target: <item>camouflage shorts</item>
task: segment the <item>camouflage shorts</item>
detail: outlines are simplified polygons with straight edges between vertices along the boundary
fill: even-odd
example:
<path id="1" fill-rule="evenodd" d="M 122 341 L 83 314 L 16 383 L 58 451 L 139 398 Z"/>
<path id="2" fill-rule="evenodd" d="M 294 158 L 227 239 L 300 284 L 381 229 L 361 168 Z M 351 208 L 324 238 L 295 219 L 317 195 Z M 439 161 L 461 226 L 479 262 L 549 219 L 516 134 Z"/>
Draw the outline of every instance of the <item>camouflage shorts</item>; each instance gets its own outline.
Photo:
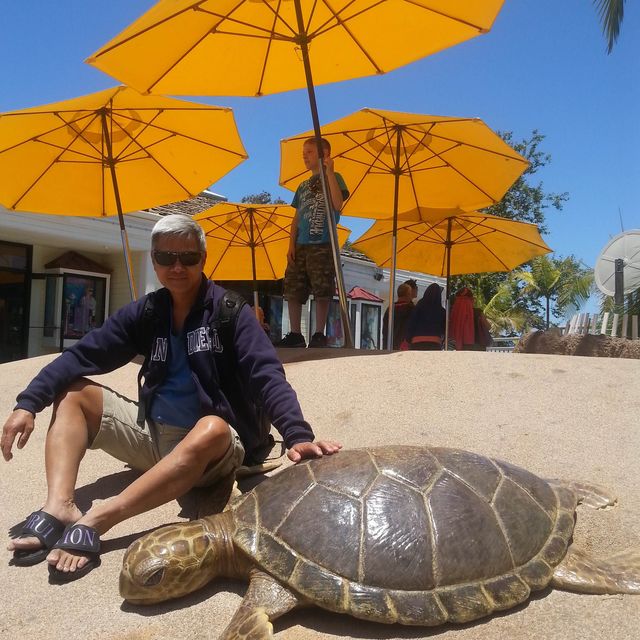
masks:
<path id="1" fill-rule="evenodd" d="M 304 305 L 311 292 L 317 298 L 332 298 L 335 294 L 335 284 L 334 269 L 331 244 L 304 245 L 296 244 L 295 262 L 287 266 L 284 281 L 284 299 L 296 301 Z"/>

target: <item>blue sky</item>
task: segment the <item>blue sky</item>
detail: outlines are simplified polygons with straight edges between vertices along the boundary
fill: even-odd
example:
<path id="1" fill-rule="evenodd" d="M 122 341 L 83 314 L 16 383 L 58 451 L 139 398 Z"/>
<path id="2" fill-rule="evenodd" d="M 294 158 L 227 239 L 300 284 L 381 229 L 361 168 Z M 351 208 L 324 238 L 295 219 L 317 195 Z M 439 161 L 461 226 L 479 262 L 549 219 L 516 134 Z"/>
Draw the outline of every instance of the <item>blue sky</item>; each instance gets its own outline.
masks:
<path id="1" fill-rule="evenodd" d="M 553 157 L 550 165 L 537 175 L 548 192 L 568 192 L 570 197 L 562 212 L 549 211 L 547 243 L 560 255 L 573 254 L 592 267 L 605 242 L 620 231 L 619 209 L 626 229 L 640 228 L 640 6 L 628 1 L 621 36 L 611 56 L 607 54 L 593 0 L 506 0 L 491 32 L 380 77 L 364 78 L 316 88 L 321 122 L 328 122 L 365 107 L 450 116 L 480 117 L 494 129 L 513 131 L 516 139 L 528 137 L 535 128 L 547 137 L 542 148 Z M 39 1 L 5 3 L 0 31 L 0 111 L 19 109 L 66 99 L 114 86 L 117 82 L 82 61 L 155 3 L 151 0 L 111 0 L 105 3 L 86 0 Z M 305 90 L 258 98 L 187 98 L 232 107 L 250 159 L 212 187 L 232 200 L 264 189 L 288 201 L 292 194 L 278 186 L 279 140 L 312 127 Z M 353 230 L 353 241 L 371 222 L 348 217 L 342 221 Z"/>

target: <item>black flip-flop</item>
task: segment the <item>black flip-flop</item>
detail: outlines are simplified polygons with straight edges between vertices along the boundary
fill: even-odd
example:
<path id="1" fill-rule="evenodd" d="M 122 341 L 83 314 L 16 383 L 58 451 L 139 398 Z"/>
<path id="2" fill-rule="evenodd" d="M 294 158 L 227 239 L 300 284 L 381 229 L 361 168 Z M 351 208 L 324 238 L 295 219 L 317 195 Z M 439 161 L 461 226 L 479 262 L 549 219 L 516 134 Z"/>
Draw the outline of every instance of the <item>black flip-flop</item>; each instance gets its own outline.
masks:
<path id="1" fill-rule="evenodd" d="M 51 581 L 57 583 L 66 583 L 71 582 L 83 577 L 96 567 L 100 565 L 100 540 L 99 535 L 94 528 L 84 525 L 75 523 L 66 527 L 60 539 L 54 544 L 52 548 L 78 552 L 88 557 L 88 561 L 82 568 L 72 571 L 67 572 L 59 570 L 53 565 L 49 564 L 49 573 Z"/>
<path id="2" fill-rule="evenodd" d="M 16 566 L 32 566 L 44 560 L 53 546 L 60 538 L 65 528 L 65 524 L 53 516 L 41 510 L 37 510 L 28 516 L 18 538 L 36 537 L 41 542 L 42 546 L 35 549 L 20 549 L 13 552 L 12 564 Z"/>

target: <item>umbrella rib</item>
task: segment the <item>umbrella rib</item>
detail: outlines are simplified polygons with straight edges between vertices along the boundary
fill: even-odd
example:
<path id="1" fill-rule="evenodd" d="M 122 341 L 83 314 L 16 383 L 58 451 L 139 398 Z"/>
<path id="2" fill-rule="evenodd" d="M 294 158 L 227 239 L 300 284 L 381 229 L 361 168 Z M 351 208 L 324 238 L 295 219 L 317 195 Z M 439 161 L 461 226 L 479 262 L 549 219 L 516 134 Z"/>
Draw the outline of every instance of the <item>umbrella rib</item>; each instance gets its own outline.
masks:
<path id="1" fill-rule="evenodd" d="M 346 23 L 335 11 L 329 4 L 328 0 L 322 0 L 324 4 L 334 18 L 337 24 L 330 27 L 326 31 L 339 27 L 341 27 L 351 39 L 369 62 L 377 74 L 385 73 L 383 69 L 381 69 L 356 36 L 352 32 L 349 28 Z M 312 39 L 322 34 L 322 32 L 318 31 L 309 39 Z M 373 5 L 379 4 L 385 0 L 379 0 L 381 1 Z M 352 18 L 358 15 L 357 13 L 350 18 Z M 368 10 L 373 7 L 368 7 L 367 10 Z M 358 13 L 362 13 L 366 10 L 364 10 Z M 345 8 L 349 6 L 350 2 Z"/>
<path id="2" fill-rule="evenodd" d="M 235 232 L 231 233 L 231 238 L 227 241 L 227 245 L 225 249 L 221 254 L 218 259 L 215 265 L 210 271 L 209 277 L 213 276 L 216 270 L 220 264 L 226 253 L 236 237 L 238 236 L 238 232 L 240 228 L 244 223 L 240 209 L 236 206 L 235 213 L 236 214 L 232 220 L 239 216 L 240 222 L 238 223 L 238 227 Z M 230 222 L 228 218 L 226 222 Z M 244 242 L 242 246 L 246 246 Z"/>
<path id="3" fill-rule="evenodd" d="M 419 201 L 417 191 L 417 187 L 415 183 L 413 170 L 411 168 L 410 161 L 410 157 L 406 154 L 406 145 L 403 149 L 405 156 L 406 166 L 409 168 L 406 172 L 410 182 L 411 191 L 413 194 L 414 202 L 417 208 L 419 206 Z"/>
<path id="4" fill-rule="evenodd" d="M 487 33 L 487 29 L 461 18 L 453 16 L 442 11 L 439 11 L 429 7 L 426 7 L 418 2 L 410 0 L 404 0 L 409 4 L 411 4 L 429 12 L 451 20 L 458 23 L 472 28 L 481 33 Z M 345 20 L 337 17 L 335 13 L 337 24 L 331 24 L 329 19 L 315 31 L 314 37 L 337 27 L 344 25 Z M 366 7 L 349 16 L 346 20 L 351 20 L 373 9 L 377 6 L 384 3 L 385 0 L 380 0 Z M 351 2 L 341 9 L 340 13 L 344 13 L 347 8 L 354 3 Z M 328 7 L 333 12 L 333 10 Z"/>
<path id="5" fill-rule="evenodd" d="M 42 172 L 27 188 L 14 203 L 10 208 L 14 209 L 27 194 L 44 176 L 53 166 L 60 157 L 68 148 L 72 144 L 81 136 L 82 132 L 77 132 L 75 137 L 71 140 L 67 148 L 61 150 L 60 153 Z M 92 123 L 90 122 L 86 125 L 85 129 Z M 36 141 L 37 137 L 31 140 Z"/>
<path id="6" fill-rule="evenodd" d="M 286 228 L 272 219 L 277 216 L 275 209 L 261 208 L 255 209 L 256 217 L 259 213 L 261 220 L 261 226 L 257 227 L 261 238 L 264 238 L 265 244 L 281 240 L 283 238 L 276 237 L 280 234 L 290 235 L 290 229 Z M 269 225 L 275 228 L 266 236 L 266 230 Z"/>
<path id="7" fill-rule="evenodd" d="M 155 158 L 153 154 L 148 151 L 149 147 L 146 147 L 148 158 L 156 164 L 158 168 L 165 172 L 168 177 L 175 182 L 177 186 L 181 188 L 190 198 L 196 195 L 190 192 L 171 171 L 168 170 L 160 161 Z M 125 134 L 131 137 L 131 135 L 128 131 L 124 130 Z"/>
<path id="8" fill-rule="evenodd" d="M 438 10 L 434 9 L 430 7 L 426 7 L 418 2 L 411 0 L 405 0 L 408 4 L 412 4 L 429 12 L 443 17 L 459 23 L 477 30 L 480 33 L 486 33 L 487 29 L 469 21 Z"/>
<path id="9" fill-rule="evenodd" d="M 129 154 L 130 157 L 139 151 L 145 153 L 145 149 L 153 145 L 146 146 L 139 142 L 137 138 L 141 137 L 150 126 L 154 126 L 153 121 L 158 118 L 162 110 L 156 110 L 152 118 L 146 122 L 132 117 L 128 117 L 123 113 L 114 114 L 112 108 L 109 112 L 111 127 L 115 125 L 119 127 L 122 132 L 130 139 L 128 144 L 123 147 L 114 161 L 122 161 L 128 149 L 135 146 L 139 147 Z M 132 122 L 137 122 L 143 126 L 135 135 L 130 134 L 124 126 L 118 122 L 117 117 Z M 163 141 L 172 136 L 169 134 Z M 113 134 L 111 138 L 113 141 Z"/>
<path id="10" fill-rule="evenodd" d="M 547 245 L 542 245 L 537 242 L 524 238 L 510 231 L 496 228 L 490 226 L 484 222 L 488 219 L 484 216 L 481 221 L 477 221 L 475 224 L 493 232 L 499 233 L 501 234 L 533 246 L 543 249 L 548 249 Z M 537 226 L 530 223 L 499 217 L 500 220 L 516 223 L 520 225 L 526 225 L 535 227 Z M 454 217 L 454 219 L 458 219 L 461 217 Z"/>
<path id="11" fill-rule="evenodd" d="M 389 144 L 381 143 L 382 148 L 377 152 L 365 147 L 366 143 L 360 143 L 352 137 L 351 132 L 345 132 L 344 135 L 356 145 L 337 154 L 335 158 L 345 158 L 352 162 L 357 162 L 371 168 L 382 169 L 384 174 L 393 171 L 393 166 L 387 162 L 382 158 L 382 154 L 385 148 L 391 148 L 391 143 L 388 136 L 388 131 L 384 130 L 374 138 L 380 137 L 386 134 Z M 369 164 L 361 160 L 355 160 L 345 155 L 360 149 L 368 154 L 374 161 Z M 376 165 L 377 162 L 381 163 Z"/>
<path id="12" fill-rule="evenodd" d="M 89 140 L 82 135 L 85 130 L 90 126 L 97 116 L 96 111 L 89 111 L 79 119 L 67 121 L 60 117 L 60 112 L 49 112 L 38 113 L 37 115 L 54 115 L 60 119 L 63 123 L 62 125 L 53 127 L 35 136 L 17 143 L 0 151 L 2 153 L 15 149 L 22 145 L 36 141 L 41 144 L 66 151 L 79 137 L 83 140 L 100 155 L 100 150 Z M 75 132 L 75 136 L 69 145 L 64 146 L 38 139 L 44 136 L 54 133 L 68 127 L 72 124 L 92 115 L 94 117 L 85 125 L 83 131 L 72 130 Z M 101 161 L 101 158 L 94 158 L 85 152 L 75 151 L 72 152 L 85 157 L 97 162 Z M 8 114 L 12 116 L 18 114 Z"/>
<path id="13" fill-rule="evenodd" d="M 497 202 L 496 198 L 491 195 L 463 173 L 456 167 L 447 160 L 441 156 L 441 152 L 437 152 L 432 149 L 429 149 L 433 152 L 433 157 L 437 157 L 443 162 L 445 166 L 449 167 L 452 171 L 459 175 L 462 179 L 471 185 L 486 197 L 493 203 Z M 444 152 L 447 153 L 456 147 L 452 147 Z M 462 142 L 457 144 L 462 145 Z"/>
<path id="14" fill-rule="evenodd" d="M 511 269 L 481 238 L 481 236 L 474 233 L 473 228 L 476 227 L 486 228 L 490 233 L 499 233 L 529 245 L 543 249 L 548 249 L 548 247 L 544 247 L 538 243 L 525 239 L 511 232 L 497 229 L 485 224 L 487 217 L 477 221 L 469 220 L 470 227 L 466 226 L 467 220 L 461 217 L 454 216 L 453 220 L 458 223 L 472 239 L 460 241 L 460 237 L 452 244 L 464 244 L 473 241 L 483 246 L 486 251 L 494 257 L 496 261 L 502 265 L 505 271 L 510 271 Z"/>
<path id="15" fill-rule="evenodd" d="M 444 135 L 433 131 L 431 128 L 429 132 L 432 137 L 445 141 L 453 143 L 455 146 L 462 145 L 470 148 L 475 149 L 510 160 L 516 161 L 527 165 L 531 164 L 513 149 L 515 155 L 514 155 L 467 142 Z M 436 126 L 442 125 L 446 123 L 440 123 L 433 125 Z"/>
<path id="16" fill-rule="evenodd" d="M 260 242 L 256 241 L 256 247 L 253 248 L 254 252 L 257 247 L 261 248 L 264 252 L 265 260 L 267 263 L 272 275 L 275 276 L 275 269 L 272 260 L 266 247 L 267 245 L 267 241 L 265 241 L 263 233 L 265 226 L 258 226 L 257 233 L 257 237 Z M 254 215 L 254 221 L 255 219 L 255 214 L 260 210 L 255 210 Z"/>
<path id="17" fill-rule="evenodd" d="M 262 95 L 262 88 L 265 76 L 272 44 L 275 34 L 275 28 L 278 17 L 278 12 L 274 12 L 273 21 L 271 29 L 270 36 L 267 41 L 267 45 L 260 73 L 260 77 L 256 93 L 258 96 Z"/>
<path id="18" fill-rule="evenodd" d="M 146 91 L 150 91 L 163 79 L 184 59 L 204 41 L 212 32 L 210 29 L 199 38 L 171 63 L 171 65 L 161 72 L 149 86 Z M 192 9 L 207 14 L 222 18 L 221 22 L 228 18 L 228 16 L 216 14 L 199 8 L 199 5 L 204 3 L 205 0 L 174 14 L 166 19 L 168 20 L 182 13 Z M 163 23 L 165 19 L 136 34 L 130 38 L 132 38 Z M 119 43 L 124 44 L 126 40 Z M 231 11 L 235 10 L 236 6 Z"/>
<path id="19" fill-rule="evenodd" d="M 178 131 L 172 130 L 165 127 L 153 124 L 151 122 L 147 124 L 154 129 L 169 134 L 169 137 L 174 136 L 178 136 L 183 139 L 210 147 L 236 156 L 242 158 L 246 158 L 246 155 L 237 151 L 223 147 L 219 145 L 199 139 L 193 136 L 182 133 Z M 132 121 L 140 123 L 144 125 L 145 121 L 131 117 L 130 118 Z M 126 133 L 131 137 L 131 133 L 127 132 Z M 149 145 L 146 148 L 153 146 Z"/>
<path id="20" fill-rule="evenodd" d="M 370 169 L 367 169 L 362 176 L 354 188 L 351 192 L 351 196 L 353 196 L 357 191 L 360 187 L 366 178 L 370 171 Z M 384 147 L 382 147 L 379 152 L 375 157 L 376 160 L 379 159 Z"/>
<path id="21" fill-rule="evenodd" d="M 220 21 L 214 30 L 218 33 L 245 37 L 262 38 L 270 38 L 275 35 L 275 39 L 292 42 L 296 42 L 297 31 L 294 27 L 284 20 L 278 9 L 274 9 L 268 2 L 260 2 L 274 14 L 275 22 L 279 21 L 290 31 L 290 35 L 280 32 L 276 32 L 249 22 L 232 17 L 233 12 L 241 6 L 246 0 L 240 2 L 227 13 L 221 13 L 207 9 L 199 9 L 200 11 L 216 18 L 220 18 Z M 225 31 L 217 28 L 227 22 L 235 24 L 241 27 L 249 27 L 259 33 L 251 34 L 244 32 Z M 279 0 L 278 8 L 283 1 Z M 206 35 L 212 34 L 210 30 Z"/>
<path id="22" fill-rule="evenodd" d="M 153 30 L 163 24 L 172 20 L 179 15 L 193 10 L 194 11 L 198 10 L 198 5 L 202 4 L 208 0 L 199 0 L 189 6 L 179 10 L 152 24 L 109 46 L 107 46 L 88 59 L 95 60 L 142 35 Z"/>
<path id="23" fill-rule="evenodd" d="M 503 267 L 505 271 L 509 271 L 510 269 L 506 263 L 481 239 L 481 236 L 474 234 L 473 229 L 465 226 L 464 222 L 459 219 L 454 217 L 455 221 L 462 226 L 466 233 L 471 236 L 471 241 L 474 241 L 481 245 L 489 254 L 493 256 L 498 263 Z M 469 241 L 459 241 L 459 240 L 452 243 L 452 248 L 457 244 L 463 244 Z M 481 222 L 472 223 L 473 226 L 481 226 Z"/>

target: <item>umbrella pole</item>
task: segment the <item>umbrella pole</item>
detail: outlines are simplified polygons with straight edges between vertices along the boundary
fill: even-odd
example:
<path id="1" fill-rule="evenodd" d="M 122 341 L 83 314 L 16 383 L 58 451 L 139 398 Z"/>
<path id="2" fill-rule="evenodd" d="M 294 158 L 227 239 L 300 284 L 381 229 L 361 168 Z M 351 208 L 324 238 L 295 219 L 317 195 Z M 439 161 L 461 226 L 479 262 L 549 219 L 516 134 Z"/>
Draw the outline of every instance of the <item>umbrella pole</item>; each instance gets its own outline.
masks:
<path id="1" fill-rule="evenodd" d="M 400 153 L 402 138 L 402 131 L 401 127 L 396 127 L 397 142 L 396 147 L 396 155 L 394 173 L 395 178 L 394 183 L 394 198 L 393 221 L 392 250 L 392 258 L 390 278 L 389 301 L 388 327 L 387 330 L 388 336 L 387 345 L 388 351 L 393 351 L 393 332 L 395 317 L 395 311 L 394 300 L 397 260 L 397 243 L 398 209 L 400 166 Z"/>
<path id="2" fill-rule="evenodd" d="M 253 210 L 248 209 L 249 219 L 250 245 L 251 249 L 252 271 L 253 289 L 254 311 L 256 317 L 259 321 L 260 319 L 258 308 L 259 308 L 259 300 L 257 286 L 256 268 L 255 251 Z"/>
<path id="3" fill-rule="evenodd" d="M 450 270 L 451 248 L 451 235 L 452 219 L 448 218 L 447 237 L 445 245 L 446 255 L 446 287 L 445 310 L 446 315 L 445 318 L 445 351 L 449 351 L 449 310 L 450 288 Z"/>
<path id="4" fill-rule="evenodd" d="M 323 153 L 321 143 L 321 132 L 309 57 L 308 44 L 301 7 L 300 0 L 294 0 L 299 33 L 298 34 L 302 54 L 314 132 L 318 149 L 318 155 L 320 162 L 320 178 L 329 225 L 329 233 L 332 250 L 335 274 L 340 306 L 345 348 L 353 348 L 353 342 L 348 311 L 346 294 L 340 256 L 340 251 L 335 216 L 328 190 L 323 162 L 322 163 Z"/>
<path id="5" fill-rule="evenodd" d="M 106 111 L 103 109 L 101 113 L 102 126 L 105 142 L 107 149 L 107 156 L 106 160 L 110 170 L 116 203 L 122 242 L 129 285 L 131 300 L 134 301 L 137 297 L 132 265 L 130 249 L 123 214 L 112 149 L 106 118 Z"/>

